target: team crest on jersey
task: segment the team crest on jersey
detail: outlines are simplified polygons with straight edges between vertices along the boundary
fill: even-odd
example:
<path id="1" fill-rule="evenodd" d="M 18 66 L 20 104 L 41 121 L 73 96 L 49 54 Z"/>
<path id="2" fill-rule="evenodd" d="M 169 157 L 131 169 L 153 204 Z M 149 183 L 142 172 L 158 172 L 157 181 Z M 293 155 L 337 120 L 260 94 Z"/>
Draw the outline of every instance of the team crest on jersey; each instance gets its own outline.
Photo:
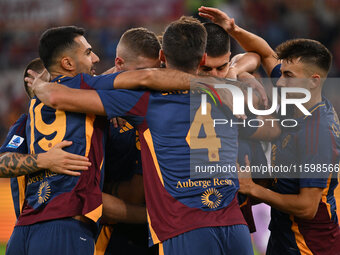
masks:
<path id="1" fill-rule="evenodd" d="M 214 188 L 210 188 L 204 192 L 201 197 L 202 203 L 212 209 L 216 208 L 220 205 L 222 196 L 220 192 L 216 189 Z"/>
<path id="2" fill-rule="evenodd" d="M 285 148 L 289 142 L 291 138 L 291 135 L 288 135 L 283 139 L 282 144 L 282 148 Z"/>
<path id="3" fill-rule="evenodd" d="M 47 202 L 50 197 L 51 192 L 51 188 L 48 182 L 49 181 L 45 181 L 40 184 L 38 192 L 38 203 L 40 203 L 41 204 Z"/>
<path id="4" fill-rule="evenodd" d="M 19 136 L 15 135 L 14 135 L 10 141 L 7 145 L 6 147 L 9 148 L 17 149 L 23 142 L 24 140 L 25 139 Z"/>

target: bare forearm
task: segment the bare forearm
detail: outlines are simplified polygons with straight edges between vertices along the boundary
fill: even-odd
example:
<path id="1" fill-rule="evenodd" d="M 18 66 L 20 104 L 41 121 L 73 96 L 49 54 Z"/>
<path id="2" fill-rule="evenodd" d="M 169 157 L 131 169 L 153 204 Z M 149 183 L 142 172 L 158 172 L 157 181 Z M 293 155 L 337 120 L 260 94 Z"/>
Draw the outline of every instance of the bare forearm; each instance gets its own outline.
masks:
<path id="1" fill-rule="evenodd" d="M 102 198 L 103 196 L 103 220 L 108 223 L 111 224 L 118 222 L 133 223 L 137 224 L 140 223 L 146 223 L 147 219 L 146 213 L 146 209 L 144 206 L 134 205 L 126 203 L 122 200 L 109 194 L 103 193 Z"/>
<path id="2" fill-rule="evenodd" d="M 249 195 L 254 198 L 260 200 L 269 205 L 283 212 L 294 215 L 294 216 L 302 218 L 310 219 L 314 217 L 316 211 L 312 213 L 310 200 L 302 198 L 300 194 L 280 194 L 265 188 L 259 185 L 255 184 L 250 190 Z"/>
<path id="3" fill-rule="evenodd" d="M 4 153 L 0 155 L 0 177 L 14 177 L 33 173 L 40 170 L 42 169 L 38 166 L 38 155 L 30 155 L 17 153 L 7 152 L 9 153 Z"/>
<path id="4" fill-rule="evenodd" d="M 278 64 L 278 60 L 275 57 L 276 55 L 274 51 L 266 41 L 262 38 L 241 28 L 236 25 L 234 29 L 232 31 L 228 31 L 231 36 L 236 40 L 245 51 L 250 52 L 255 52 L 260 55 L 262 63 L 268 75 L 270 75 L 271 72 L 274 67 Z"/>
<path id="5" fill-rule="evenodd" d="M 239 75 L 245 72 L 250 73 L 251 73 L 257 70 L 261 63 L 261 59 L 259 55 L 256 53 L 250 52 L 246 52 L 248 53 L 240 54 L 236 55 L 232 60 L 232 63 L 231 68 L 234 68 L 236 71 L 237 75 Z"/>
<path id="6" fill-rule="evenodd" d="M 37 97 L 45 104 L 50 107 L 63 111 L 76 112 L 80 112 L 99 115 L 106 115 L 104 108 L 98 94 L 93 90 L 74 89 L 65 86 L 61 84 L 49 83 L 46 82 L 44 86 L 38 86 L 34 91 Z"/>
<path id="7" fill-rule="evenodd" d="M 190 89 L 190 80 L 196 77 L 190 74 L 175 70 L 171 69 L 145 69 L 143 70 L 129 71 L 119 74 L 116 78 L 114 82 L 114 87 L 117 89 L 132 89 L 145 88 L 155 90 L 167 91 L 172 90 L 185 90 Z"/>

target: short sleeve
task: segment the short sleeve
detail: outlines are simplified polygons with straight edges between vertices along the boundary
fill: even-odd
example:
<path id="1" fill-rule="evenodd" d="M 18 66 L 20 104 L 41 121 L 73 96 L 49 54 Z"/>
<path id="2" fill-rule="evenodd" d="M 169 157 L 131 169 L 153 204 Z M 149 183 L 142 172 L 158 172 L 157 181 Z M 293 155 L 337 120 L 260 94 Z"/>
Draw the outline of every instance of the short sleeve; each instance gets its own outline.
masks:
<path id="1" fill-rule="evenodd" d="M 115 78 L 122 72 L 116 72 L 116 73 L 104 75 L 92 76 L 87 74 L 83 74 L 83 81 L 91 87 L 97 90 L 110 90 L 114 89 L 114 82 Z"/>
<path id="2" fill-rule="evenodd" d="M 279 64 L 275 66 L 272 71 L 270 77 L 273 78 L 280 78 L 281 74 L 280 67 L 281 69 L 281 64 Z"/>
<path id="3" fill-rule="evenodd" d="M 23 114 L 10 129 L 8 134 L 3 145 L 0 148 L 0 153 L 9 152 L 14 152 L 18 153 L 27 154 L 28 153 L 28 149 L 25 132 L 26 123 L 27 119 L 27 115 Z"/>
<path id="4" fill-rule="evenodd" d="M 150 92 L 120 89 L 118 90 L 96 90 L 101 100 L 105 110 L 109 119 L 119 116 L 123 116 L 132 119 L 134 124 L 139 124 L 143 121 L 147 111 L 148 103 Z"/>
<path id="5" fill-rule="evenodd" d="M 270 75 L 271 80 L 273 85 L 276 86 L 276 84 L 278 80 L 281 76 L 281 72 L 280 67 L 281 69 L 281 64 L 279 64 L 275 66 L 272 71 Z"/>

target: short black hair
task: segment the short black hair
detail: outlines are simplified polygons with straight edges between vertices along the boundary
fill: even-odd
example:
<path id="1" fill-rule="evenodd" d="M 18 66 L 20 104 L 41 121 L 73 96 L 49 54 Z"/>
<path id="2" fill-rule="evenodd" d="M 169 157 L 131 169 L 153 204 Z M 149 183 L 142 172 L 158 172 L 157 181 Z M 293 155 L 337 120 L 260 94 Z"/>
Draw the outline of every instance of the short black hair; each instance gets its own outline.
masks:
<path id="1" fill-rule="evenodd" d="M 164 33 L 162 43 L 162 48 L 166 57 L 168 62 L 175 67 L 183 71 L 190 71 L 195 70 L 198 66 L 205 52 L 206 45 L 207 35 L 206 31 L 202 23 L 198 20 L 192 17 L 183 16 L 179 19 L 169 24 Z"/>
<path id="2" fill-rule="evenodd" d="M 277 58 L 280 60 L 284 60 L 291 61 L 299 57 L 301 62 L 314 65 L 327 72 L 328 74 L 331 65 L 332 59 L 332 55 L 328 49 L 321 43 L 317 41 L 309 39 L 293 39 L 285 42 L 279 45 L 276 49 Z"/>
<path id="3" fill-rule="evenodd" d="M 22 78 L 26 79 L 24 78 L 31 76 L 26 72 L 30 69 L 38 73 L 41 73 L 44 69 L 44 65 L 41 59 L 39 58 L 35 58 L 27 65 L 24 72 L 24 77 Z M 28 87 L 27 83 L 24 79 L 24 85 L 26 92 L 30 99 L 34 97 L 34 94 L 30 87 Z"/>
<path id="4" fill-rule="evenodd" d="M 121 36 L 119 44 L 124 44 L 124 46 L 128 48 L 128 50 L 133 52 L 133 55 L 138 56 L 142 56 L 153 59 L 158 59 L 160 47 L 160 43 L 155 33 L 143 27 L 133 28 L 128 30 Z"/>
<path id="5" fill-rule="evenodd" d="M 230 38 L 228 33 L 220 26 L 214 23 L 204 23 L 204 27 L 206 28 L 207 34 L 207 41 L 206 52 L 208 56 L 213 57 L 218 57 L 227 54 L 230 50 Z"/>
<path id="6" fill-rule="evenodd" d="M 84 35 L 85 29 L 74 26 L 63 26 L 61 27 L 57 27 L 51 28 L 45 31 L 42 35 L 39 42 L 39 55 L 44 64 L 45 67 L 49 72 L 49 68 L 54 64 L 54 59 L 62 52 L 66 49 L 74 46 L 76 42 L 74 40 L 75 37 Z"/>

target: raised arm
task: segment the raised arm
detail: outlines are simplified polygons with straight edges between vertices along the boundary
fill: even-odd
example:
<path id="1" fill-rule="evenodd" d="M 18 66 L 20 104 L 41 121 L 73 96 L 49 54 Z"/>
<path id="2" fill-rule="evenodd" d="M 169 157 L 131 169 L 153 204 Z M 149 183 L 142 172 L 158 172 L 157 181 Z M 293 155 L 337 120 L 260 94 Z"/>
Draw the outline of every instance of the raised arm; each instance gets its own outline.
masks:
<path id="1" fill-rule="evenodd" d="M 204 7 L 203 6 L 198 9 L 199 11 L 199 15 L 203 17 L 208 19 L 224 28 L 240 45 L 245 51 L 251 52 L 255 52 L 261 56 L 261 61 L 264 68 L 269 77 L 270 76 L 272 69 L 280 62 L 276 59 L 276 55 L 274 51 L 264 39 L 241 28 L 235 24 L 235 20 L 231 18 L 225 13 L 216 8 Z"/>
<path id="2" fill-rule="evenodd" d="M 73 143 L 68 141 L 63 141 L 55 146 L 47 152 L 33 155 L 17 153 L 13 152 L 7 152 L 0 154 L 0 177 L 12 177 L 29 174 L 45 169 L 49 169 L 53 172 L 60 174 L 65 174 L 79 177 L 80 173 L 76 171 L 84 170 L 88 170 L 88 168 L 91 164 L 88 159 L 88 158 L 81 156 L 69 153 L 62 150 L 63 147 L 69 146 Z"/>

